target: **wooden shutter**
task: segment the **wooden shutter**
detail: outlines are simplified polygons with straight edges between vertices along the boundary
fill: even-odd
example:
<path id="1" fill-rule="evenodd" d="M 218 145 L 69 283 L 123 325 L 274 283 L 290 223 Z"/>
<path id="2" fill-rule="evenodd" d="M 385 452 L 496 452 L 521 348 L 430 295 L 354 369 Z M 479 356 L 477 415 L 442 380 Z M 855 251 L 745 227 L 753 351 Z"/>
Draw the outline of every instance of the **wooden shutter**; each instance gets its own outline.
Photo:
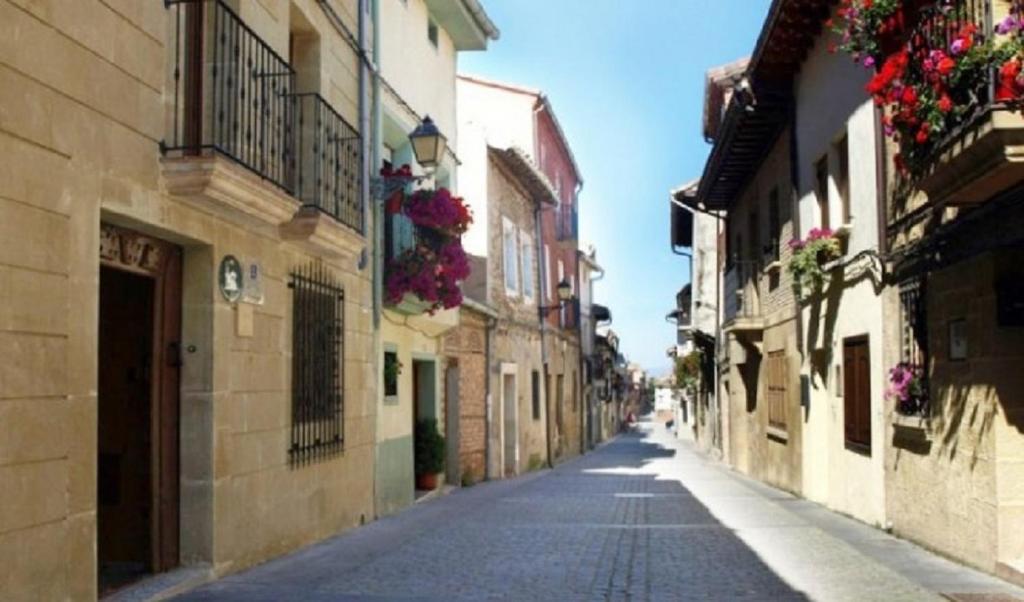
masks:
<path id="1" fill-rule="evenodd" d="M 847 442 L 870 449 L 871 433 L 870 355 L 867 339 L 855 339 L 844 342 L 843 370 L 844 374 L 844 426 L 845 438 Z"/>

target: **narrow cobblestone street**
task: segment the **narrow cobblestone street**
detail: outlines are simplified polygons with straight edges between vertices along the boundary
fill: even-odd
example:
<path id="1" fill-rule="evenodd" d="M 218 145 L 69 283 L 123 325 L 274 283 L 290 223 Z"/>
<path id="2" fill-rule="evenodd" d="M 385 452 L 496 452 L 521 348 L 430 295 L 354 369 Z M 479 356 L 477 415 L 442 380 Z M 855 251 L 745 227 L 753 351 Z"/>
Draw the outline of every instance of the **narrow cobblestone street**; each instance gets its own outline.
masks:
<path id="1" fill-rule="evenodd" d="M 794 497 L 743 478 L 698 455 L 687 442 L 677 442 L 650 423 L 642 423 L 640 432 L 621 436 L 583 458 L 517 479 L 487 483 L 423 503 L 406 511 L 186 594 L 181 600 L 693 600 L 926 600 L 947 597 L 963 600 L 1024 600 L 1023 592 L 997 580 L 936 557 L 908 543 Z"/>

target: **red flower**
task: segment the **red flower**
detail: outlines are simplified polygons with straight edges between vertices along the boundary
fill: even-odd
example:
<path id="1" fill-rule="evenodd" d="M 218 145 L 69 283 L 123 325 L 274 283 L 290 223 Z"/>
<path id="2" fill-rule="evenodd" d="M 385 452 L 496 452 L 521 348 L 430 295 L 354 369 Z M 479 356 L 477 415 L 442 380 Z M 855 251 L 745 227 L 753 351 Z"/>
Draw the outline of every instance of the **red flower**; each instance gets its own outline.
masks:
<path id="1" fill-rule="evenodd" d="M 956 62 L 950 57 L 946 56 L 940 60 L 937 65 L 937 70 L 939 74 L 945 76 L 952 72 L 956 65 Z"/>
<path id="2" fill-rule="evenodd" d="M 916 106 L 918 98 L 916 90 L 912 86 L 908 86 L 903 89 L 901 97 L 901 102 L 908 107 L 912 107 Z"/>
<path id="3" fill-rule="evenodd" d="M 947 113 L 951 111 L 953 107 L 953 103 L 951 99 L 947 94 L 943 94 L 940 98 L 937 104 L 938 108 L 944 113 Z"/>

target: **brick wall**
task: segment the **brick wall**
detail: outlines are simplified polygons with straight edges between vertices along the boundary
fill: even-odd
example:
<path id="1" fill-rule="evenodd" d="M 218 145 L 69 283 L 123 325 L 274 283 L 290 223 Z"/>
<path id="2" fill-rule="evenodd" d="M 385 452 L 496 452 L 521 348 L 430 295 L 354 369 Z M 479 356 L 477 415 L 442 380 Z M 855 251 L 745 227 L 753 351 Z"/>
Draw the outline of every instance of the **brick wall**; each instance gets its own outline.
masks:
<path id="1" fill-rule="evenodd" d="M 457 361 L 459 368 L 459 476 L 462 482 L 479 482 L 485 477 L 487 416 L 486 395 L 486 317 L 464 306 L 460 311 L 460 325 L 446 335 L 444 346 L 446 354 Z"/>

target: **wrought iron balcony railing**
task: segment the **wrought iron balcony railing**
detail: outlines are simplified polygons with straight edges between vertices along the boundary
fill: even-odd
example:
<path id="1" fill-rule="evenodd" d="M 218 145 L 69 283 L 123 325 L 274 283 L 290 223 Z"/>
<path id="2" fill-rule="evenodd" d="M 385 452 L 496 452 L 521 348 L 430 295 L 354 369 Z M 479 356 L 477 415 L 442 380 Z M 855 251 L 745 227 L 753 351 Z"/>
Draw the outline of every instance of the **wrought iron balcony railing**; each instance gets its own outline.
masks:
<path id="1" fill-rule="evenodd" d="M 170 8 L 173 34 L 173 98 L 168 136 L 161 148 L 167 156 L 203 156 L 215 153 L 228 158 L 299 199 L 305 205 L 322 210 L 360 233 L 365 228 L 362 204 L 362 146 L 359 133 L 316 93 L 296 94 L 296 71 L 244 22 L 223 0 L 165 0 Z"/>
<path id="2" fill-rule="evenodd" d="M 295 179 L 293 183 L 294 195 L 302 201 L 304 205 L 314 207 L 335 217 L 343 223 L 360 232 L 364 229 L 364 214 L 362 202 L 362 141 L 359 135 L 318 93 L 295 94 L 295 120 L 297 168 L 293 173 Z"/>
<path id="3" fill-rule="evenodd" d="M 578 240 L 578 213 L 575 205 L 562 205 L 556 210 L 555 217 L 555 221 L 556 239 L 560 241 Z"/>

